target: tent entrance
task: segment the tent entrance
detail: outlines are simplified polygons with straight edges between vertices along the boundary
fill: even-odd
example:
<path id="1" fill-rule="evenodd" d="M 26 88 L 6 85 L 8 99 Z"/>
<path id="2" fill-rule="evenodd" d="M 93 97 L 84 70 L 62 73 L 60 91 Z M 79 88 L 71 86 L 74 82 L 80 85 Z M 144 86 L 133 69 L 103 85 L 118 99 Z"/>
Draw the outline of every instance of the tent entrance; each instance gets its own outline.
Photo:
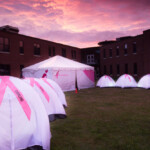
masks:
<path id="1" fill-rule="evenodd" d="M 78 89 L 78 85 L 77 80 L 77 71 L 75 71 L 75 89 L 79 90 Z"/>

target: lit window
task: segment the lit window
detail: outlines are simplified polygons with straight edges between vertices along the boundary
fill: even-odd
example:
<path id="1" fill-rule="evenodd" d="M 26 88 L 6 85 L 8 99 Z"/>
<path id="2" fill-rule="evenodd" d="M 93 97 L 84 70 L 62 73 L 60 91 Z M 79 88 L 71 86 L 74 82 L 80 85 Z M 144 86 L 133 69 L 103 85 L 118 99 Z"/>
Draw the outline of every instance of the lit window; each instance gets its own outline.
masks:
<path id="1" fill-rule="evenodd" d="M 92 53 L 91 55 L 87 55 L 87 64 L 94 64 L 95 63 L 94 56 Z"/>

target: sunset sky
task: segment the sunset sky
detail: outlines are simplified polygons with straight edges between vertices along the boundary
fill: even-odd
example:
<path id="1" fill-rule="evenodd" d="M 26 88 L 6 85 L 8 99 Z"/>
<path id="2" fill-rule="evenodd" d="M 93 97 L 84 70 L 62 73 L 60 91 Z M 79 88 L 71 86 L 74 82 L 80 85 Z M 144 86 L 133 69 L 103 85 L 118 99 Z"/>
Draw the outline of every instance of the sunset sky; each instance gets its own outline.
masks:
<path id="1" fill-rule="evenodd" d="M 20 34 L 31 36 L 65 44 L 81 48 L 86 47 L 98 46 L 97 43 L 104 40 L 112 40 L 118 37 L 125 36 L 141 34 L 143 30 L 150 29 L 150 0 L 5 0 L 0 0 L 0 26 L 7 25 L 18 27 L 20 30 Z"/>

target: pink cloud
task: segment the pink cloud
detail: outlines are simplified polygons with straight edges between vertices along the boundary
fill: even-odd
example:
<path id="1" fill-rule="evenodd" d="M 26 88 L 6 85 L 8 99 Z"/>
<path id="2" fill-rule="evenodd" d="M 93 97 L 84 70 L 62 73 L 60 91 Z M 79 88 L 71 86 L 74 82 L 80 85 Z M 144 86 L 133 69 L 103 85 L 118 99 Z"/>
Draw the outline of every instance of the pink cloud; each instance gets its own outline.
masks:
<path id="1" fill-rule="evenodd" d="M 149 22 L 150 14 L 149 12 L 150 8 L 150 0 L 127 0 L 123 1 L 119 0 L 65 0 L 62 1 L 58 0 L 28 0 L 30 1 L 22 0 L 10 0 L 4 1 L 0 0 L 0 25 L 8 24 L 14 26 L 20 27 L 20 33 L 25 34 L 30 36 L 34 36 L 52 41 L 59 42 L 70 45 L 80 47 L 97 46 L 97 43 L 102 40 L 109 40 L 114 39 L 119 36 L 141 34 L 143 30 L 150 28 L 150 20 Z"/>

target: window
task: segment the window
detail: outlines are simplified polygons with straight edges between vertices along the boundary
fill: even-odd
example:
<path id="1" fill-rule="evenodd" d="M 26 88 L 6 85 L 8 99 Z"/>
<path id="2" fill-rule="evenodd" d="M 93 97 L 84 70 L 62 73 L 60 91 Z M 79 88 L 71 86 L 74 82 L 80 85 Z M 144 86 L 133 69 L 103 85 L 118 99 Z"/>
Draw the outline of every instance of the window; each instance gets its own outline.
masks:
<path id="1" fill-rule="evenodd" d="M 50 48 L 49 46 L 48 51 L 49 56 L 53 55 L 51 53 L 51 46 Z"/>
<path id="2" fill-rule="evenodd" d="M 22 74 L 22 70 L 24 67 L 24 65 L 20 65 L 20 77 L 22 78 L 23 77 Z"/>
<path id="3" fill-rule="evenodd" d="M 112 49 L 113 48 L 109 49 L 109 57 L 112 58 Z"/>
<path id="4" fill-rule="evenodd" d="M 64 48 L 62 48 L 62 56 L 65 57 L 66 57 L 66 49 Z"/>
<path id="5" fill-rule="evenodd" d="M 119 56 L 119 46 L 117 46 L 116 49 L 116 56 Z"/>
<path id="6" fill-rule="evenodd" d="M 107 72 L 106 67 L 104 64 L 104 74 L 106 75 Z"/>
<path id="7" fill-rule="evenodd" d="M 137 75 L 137 63 L 134 63 L 133 66 L 134 75 Z"/>
<path id="8" fill-rule="evenodd" d="M 23 41 L 20 41 L 19 44 L 19 48 L 20 54 L 24 54 L 24 45 Z"/>
<path id="9" fill-rule="evenodd" d="M 10 48 L 9 39 L 7 38 L 0 37 L 0 52 L 9 52 L 10 50 Z"/>
<path id="10" fill-rule="evenodd" d="M 125 74 L 128 74 L 128 64 L 125 64 Z"/>
<path id="11" fill-rule="evenodd" d="M 124 55 L 127 56 L 127 44 L 125 44 L 124 51 Z"/>
<path id="12" fill-rule="evenodd" d="M 10 75 L 10 65 L 6 64 L 0 64 L 0 75 Z"/>
<path id="13" fill-rule="evenodd" d="M 106 58 L 106 51 L 107 50 L 103 49 L 103 58 Z"/>
<path id="14" fill-rule="evenodd" d="M 120 67 L 118 63 L 117 66 L 117 75 L 120 75 Z"/>
<path id="15" fill-rule="evenodd" d="M 55 47 L 53 47 L 53 56 L 55 56 Z"/>
<path id="16" fill-rule="evenodd" d="M 112 65 L 110 65 L 110 74 L 111 76 L 113 72 L 112 69 Z"/>
<path id="17" fill-rule="evenodd" d="M 91 55 L 87 55 L 87 64 L 92 64 L 96 61 L 94 59 L 94 55 L 92 53 Z"/>
<path id="18" fill-rule="evenodd" d="M 35 55 L 39 56 L 40 54 L 40 45 L 35 43 L 34 46 L 34 55 Z"/>
<path id="19" fill-rule="evenodd" d="M 137 51 L 136 46 L 136 42 L 134 42 L 133 45 L 133 52 L 135 55 Z"/>
<path id="20" fill-rule="evenodd" d="M 72 59 L 76 59 L 76 51 L 74 50 L 71 51 Z"/>

